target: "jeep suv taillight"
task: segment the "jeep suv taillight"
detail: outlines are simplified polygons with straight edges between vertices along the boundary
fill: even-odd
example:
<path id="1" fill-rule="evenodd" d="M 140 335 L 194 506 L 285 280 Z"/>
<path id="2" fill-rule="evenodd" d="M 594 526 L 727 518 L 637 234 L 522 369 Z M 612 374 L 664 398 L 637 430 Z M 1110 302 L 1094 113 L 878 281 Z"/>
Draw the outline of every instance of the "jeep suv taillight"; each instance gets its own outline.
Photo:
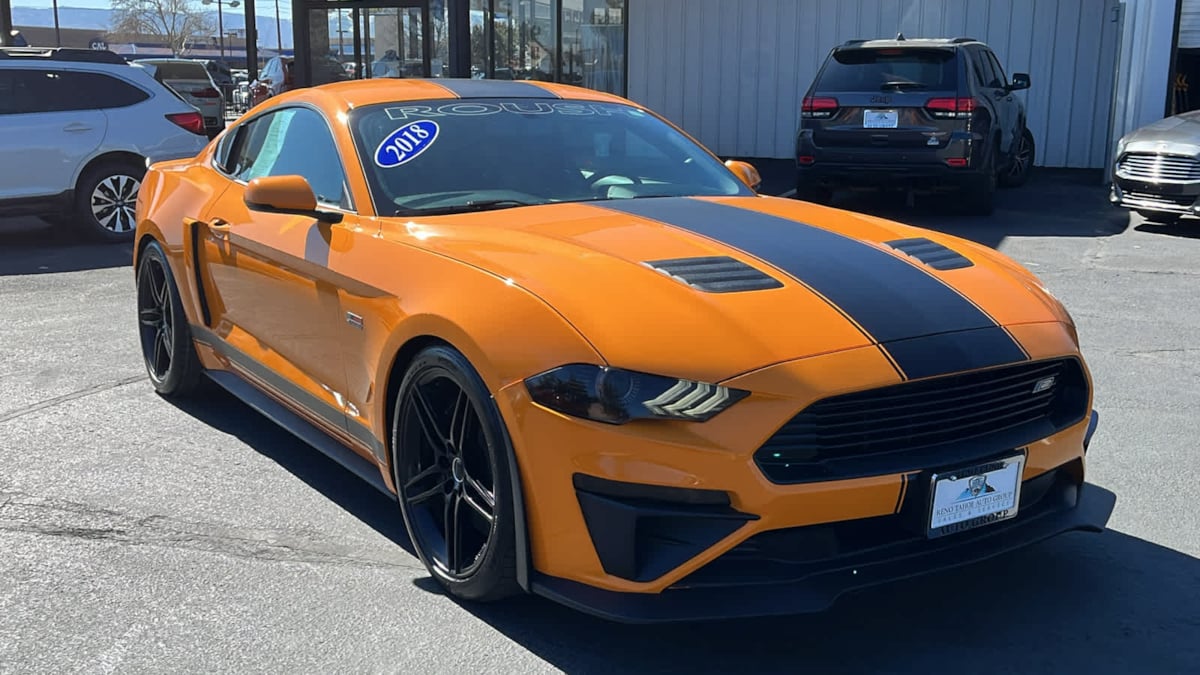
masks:
<path id="1" fill-rule="evenodd" d="M 167 119 L 190 132 L 201 135 L 205 135 L 205 126 L 203 116 L 198 112 L 186 112 L 165 115 Z"/>
<path id="2" fill-rule="evenodd" d="M 970 118 L 977 106 L 976 99 L 969 97 L 947 98 L 931 98 L 924 106 L 931 116 L 941 119 L 961 119 Z"/>
<path id="3" fill-rule="evenodd" d="M 838 108 L 839 104 L 836 98 L 828 97 L 818 97 L 808 96 L 803 99 L 801 114 L 802 118 L 816 118 L 821 119 L 831 117 Z"/>
<path id="4" fill-rule="evenodd" d="M 192 91 L 192 96 L 199 98 L 220 98 L 220 92 L 210 86 L 206 88 Z"/>

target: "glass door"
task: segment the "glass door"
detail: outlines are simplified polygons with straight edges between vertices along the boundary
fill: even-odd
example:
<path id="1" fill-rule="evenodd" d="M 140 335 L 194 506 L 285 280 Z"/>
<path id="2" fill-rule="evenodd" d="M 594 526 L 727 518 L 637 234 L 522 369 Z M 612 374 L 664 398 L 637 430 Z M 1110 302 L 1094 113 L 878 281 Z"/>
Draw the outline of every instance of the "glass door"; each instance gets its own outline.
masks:
<path id="1" fill-rule="evenodd" d="M 311 84 L 317 85 L 340 80 L 367 78 L 388 78 L 441 76 L 441 72 L 433 73 L 427 27 L 430 23 L 428 2 L 421 0 L 362 1 L 358 0 L 311 2 L 308 14 L 308 44 L 297 55 L 307 53 Z"/>

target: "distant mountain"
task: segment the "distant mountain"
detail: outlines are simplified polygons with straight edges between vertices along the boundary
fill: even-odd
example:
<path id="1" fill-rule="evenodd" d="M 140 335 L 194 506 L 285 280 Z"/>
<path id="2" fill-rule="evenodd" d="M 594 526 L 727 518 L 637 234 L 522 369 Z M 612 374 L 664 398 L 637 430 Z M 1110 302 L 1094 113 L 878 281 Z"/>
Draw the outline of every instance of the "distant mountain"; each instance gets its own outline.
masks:
<path id="1" fill-rule="evenodd" d="M 80 8 L 59 6 L 59 27 L 105 31 L 111 29 L 112 11 L 108 9 Z M 12 7 L 13 26 L 53 27 L 54 23 L 53 9 L 48 8 Z M 271 15 L 259 14 L 257 20 L 260 47 L 271 48 L 276 46 L 277 35 L 275 18 L 272 11 Z M 225 31 L 245 29 L 244 16 L 240 9 L 222 12 Z M 293 34 L 291 22 L 281 17 L 280 25 L 284 49 L 291 49 Z M 216 11 L 207 13 L 215 32 L 218 18 Z"/>

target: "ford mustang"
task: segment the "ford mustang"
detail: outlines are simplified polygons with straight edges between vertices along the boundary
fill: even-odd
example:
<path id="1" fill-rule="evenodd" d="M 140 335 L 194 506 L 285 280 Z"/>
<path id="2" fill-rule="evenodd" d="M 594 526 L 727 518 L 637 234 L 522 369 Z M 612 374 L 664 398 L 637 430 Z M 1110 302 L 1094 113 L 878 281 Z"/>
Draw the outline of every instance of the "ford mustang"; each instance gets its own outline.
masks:
<path id="1" fill-rule="evenodd" d="M 1092 385 L 1071 316 L 1031 273 L 994 250 L 947 235 L 806 202 L 757 194 L 760 177 L 749 163 L 723 162 L 661 116 L 618 96 L 549 83 L 441 79 L 337 83 L 286 92 L 250 110 L 194 158 L 150 166 L 138 196 L 135 262 L 140 343 L 151 383 L 164 396 L 196 395 L 211 380 L 394 499 L 418 555 L 433 577 L 456 598 L 484 602 L 530 591 L 606 618 L 634 623 L 820 612 L 847 591 L 988 558 L 1070 530 L 1102 531 L 1116 502 L 1112 493 L 1085 481 L 1085 455 L 1099 419 L 1092 408 Z"/>

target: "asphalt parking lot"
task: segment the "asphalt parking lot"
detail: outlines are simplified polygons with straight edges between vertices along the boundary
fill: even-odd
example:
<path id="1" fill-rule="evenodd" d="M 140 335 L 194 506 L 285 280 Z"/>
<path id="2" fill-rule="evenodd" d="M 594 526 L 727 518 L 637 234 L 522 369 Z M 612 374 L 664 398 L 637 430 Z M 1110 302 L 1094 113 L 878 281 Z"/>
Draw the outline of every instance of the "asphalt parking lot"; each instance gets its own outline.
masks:
<path id="1" fill-rule="evenodd" d="M 1108 206 L 1098 175 L 1042 171 L 1025 188 L 1003 192 L 995 216 L 985 219 L 947 215 L 930 199 L 911 208 L 896 200 L 854 196 L 839 205 L 953 233 L 998 248 L 1033 269 L 1073 312 L 1096 383 L 1101 426 L 1088 457 L 1089 480 L 1116 492 L 1119 502 L 1106 534 L 1069 534 L 990 562 L 847 596 L 826 614 L 797 618 L 651 627 L 608 624 L 534 598 L 488 606 L 461 606 L 440 593 L 410 551 L 395 505 L 225 394 L 182 407 L 156 396 L 146 379 L 136 344 L 133 277 L 128 248 L 64 244 L 33 220 L 0 221 L 0 520 L 0 672 L 222 671 L 253 672 L 870 672 L 1159 673 L 1200 672 L 1200 465 L 1196 460 L 1200 390 L 1200 304 L 1200 220 L 1158 227 Z M 770 179 L 769 188 L 787 190 L 786 180 Z"/>

